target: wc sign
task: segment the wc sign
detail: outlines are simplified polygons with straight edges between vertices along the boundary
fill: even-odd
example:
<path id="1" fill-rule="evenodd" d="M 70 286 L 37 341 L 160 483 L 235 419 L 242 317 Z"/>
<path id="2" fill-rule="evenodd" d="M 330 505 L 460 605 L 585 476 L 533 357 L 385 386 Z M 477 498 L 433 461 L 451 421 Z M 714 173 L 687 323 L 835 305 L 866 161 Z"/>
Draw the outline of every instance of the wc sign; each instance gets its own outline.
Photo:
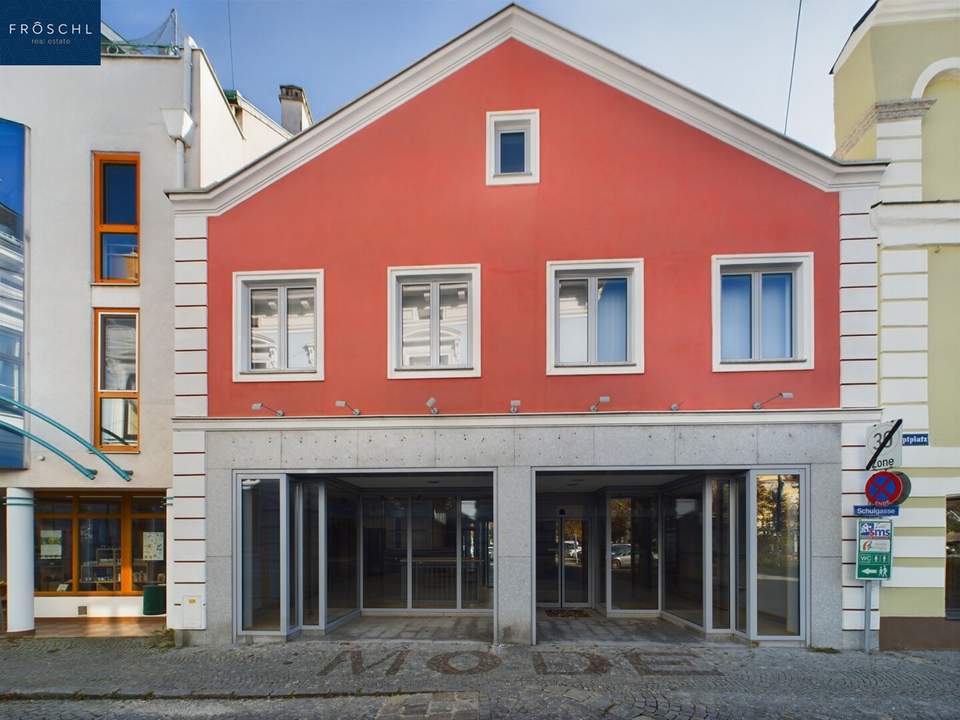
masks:
<path id="1" fill-rule="evenodd" d="M 887 580 L 891 578 L 892 566 L 893 521 L 885 519 L 857 519 L 857 535 L 856 580 Z"/>

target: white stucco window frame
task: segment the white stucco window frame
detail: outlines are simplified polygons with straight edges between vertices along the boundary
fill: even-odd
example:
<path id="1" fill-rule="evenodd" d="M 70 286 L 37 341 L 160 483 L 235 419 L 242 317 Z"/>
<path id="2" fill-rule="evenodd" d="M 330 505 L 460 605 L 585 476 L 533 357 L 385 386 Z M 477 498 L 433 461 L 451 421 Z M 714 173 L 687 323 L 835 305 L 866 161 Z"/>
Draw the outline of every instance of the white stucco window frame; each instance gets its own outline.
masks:
<path id="1" fill-rule="evenodd" d="M 233 330 L 232 334 L 233 382 L 277 382 L 324 381 L 324 316 L 325 312 L 324 293 L 324 269 L 303 269 L 297 270 L 246 271 L 233 273 L 232 302 Z M 246 318 L 248 310 L 244 307 L 245 285 L 272 282 L 286 284 L 301 282 L 313 284 L 315 289 L 316 343 L 316 366 L 313 371 L 247 371 L 247 357 Z"/>
<path id="2" fill-rule="evenodd" d="M 387 268 L 387 347 L 387 379 L 473 378 L 481 377 L 481 264 L 464 264 L 460 265 L 392 266 Z M 466 279 L 469 285 L 469 361 L 466 365 L 447 368 L 401 368 L 400 363 L 400 284 L 409 280 L 429 281 L 448 278 L 452 280 Z"/>
<path id="3" fill-rule="evenodd" d="M 524 110 L 486 112 L 486 185 L 496 185 L 538 184 L 540 180 L 540 144 L 539 109 L 528 109 Z M 525 133 L 525 171 L 521 173 L 499 173 L 499 146 L 498 137 L 501 132 L 518 132 Z"/>
<path id="4" fill-rule="evenodd" d="M 815 334 L 814 329 L 814 253 L 810 252 L 786 253 L 712 255 L 711 290 L 712 320 L 712 368 L 714 372 L 741 372 L 807 370 L 814 369 Z M 788 268 L 794 271 L 794 360 L 749 360 L 721 361 L 721 276 L 725 271 L 738 268 L 745 270 L 758 269 L 764 271 Z"/>
<path id="5" fill-rule="evenodd" d="M 610 259 L 547 261 L 546 269 L 546 375 L 605 375 L 642 374 L 644 370 L 644 308 L 644 260 L 640 258 Z M 626 275 L 628 279 L 628 340 L 629 360 L 624 363 L 611 364 L 603 363 L 569 365 L 556 363 L 557 286 L 558 276 L 572 272 L 582 271 L 587 274 L 596 273 L 613 273 Z"/>

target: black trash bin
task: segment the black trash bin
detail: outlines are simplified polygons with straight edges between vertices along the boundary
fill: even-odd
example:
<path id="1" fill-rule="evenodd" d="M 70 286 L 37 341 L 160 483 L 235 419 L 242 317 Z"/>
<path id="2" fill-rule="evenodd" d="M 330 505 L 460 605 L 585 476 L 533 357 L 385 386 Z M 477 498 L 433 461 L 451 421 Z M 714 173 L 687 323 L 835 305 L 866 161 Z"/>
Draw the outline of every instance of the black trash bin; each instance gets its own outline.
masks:
<path id="1" fill-rule="evenodd" d="M 164 584 L 158 584 L 144 586 L 143 591 L 143 614 L 147 616 L 164 615 L 166 611 L 166 596 Z"/>

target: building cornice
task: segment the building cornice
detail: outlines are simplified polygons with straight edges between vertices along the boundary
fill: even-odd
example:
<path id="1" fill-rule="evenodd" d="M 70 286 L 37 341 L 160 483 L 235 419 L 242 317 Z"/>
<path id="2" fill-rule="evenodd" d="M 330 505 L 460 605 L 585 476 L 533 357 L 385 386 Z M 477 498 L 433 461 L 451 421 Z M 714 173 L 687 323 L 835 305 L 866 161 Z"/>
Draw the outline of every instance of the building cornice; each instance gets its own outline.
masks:
<path id="1" fill-rule="evenodd" d="M 922 118 L 932 105 L 936 102 L 936 98 L 923 98 L 919 99 L 909 98 L 876 102 L 863 116 L 851 130 L 834 153 L 835 157 L 842 158 L 854 148 L 868 131 L 878 123 L 895 121 L 914 118 Z"/>

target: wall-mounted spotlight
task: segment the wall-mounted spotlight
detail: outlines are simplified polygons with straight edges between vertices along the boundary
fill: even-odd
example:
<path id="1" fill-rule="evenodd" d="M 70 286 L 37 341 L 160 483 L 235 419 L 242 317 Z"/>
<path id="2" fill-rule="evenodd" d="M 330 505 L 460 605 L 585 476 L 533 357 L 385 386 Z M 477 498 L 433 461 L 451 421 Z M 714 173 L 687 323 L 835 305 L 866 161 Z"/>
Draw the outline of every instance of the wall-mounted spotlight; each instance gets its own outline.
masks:
<path id="1" fill-rule="evenodd" d="M 604 404 L 608 404 L 610 401 L 610 396 L 604 395 L 599 397 L 595 403 L 590 406 L 589 411 L 595 414 L 599 409 L 599 405 Z"/>
<path id="2" fill-rule="evenodd" d="M 433 415 L 437 415 L 439 411 L 436 406 L 437 402 L 435 397 L 430 397 L 425 404 L 429 409 L 430 413 Z"/>
<path id="3" fill-rule="evenodd" d="M 672 404 L 671 404 L 670 408 L 669 408 L 671 412 L 675 412 L 679 411 L 681 407 L 684 403 L 686 401 L 679 401 L 681 402 L 676 402 Z"/>
<path id="4" fill-rule="evenodd" d="M 521 405 L 521 400 L 510 400 L 510 408 L 509 410 L 512 415 L 518 413 Z"/>
<path id="5" fill-rule="evenodd" d="M 348 401 L 344 400 L 336 400 L 335 403 L 336 407 L 341 408 L 348 408 L 355 417 L 361 415 L 361 410 L 352 406 Z"/>
<path id="6" fill-rule="evenodd" d="M 273 412 L 276 416 L 280 417 L 284 416 L 284 411 L 281 409 L 276 409 L 272 408 L 261 402 L 256 402 L 251 405 L 251 410 L 255 411 L 259 411 L 263 409 Z"/>
<path id="7" fill-rule="evenodd" d="M 792 400 L 794 397 L 794 392 L 783 391 L 763 401 L 754 402 L 752 406 L 754 410 L 759 410 L 772 401 L 779 399 Z"/>

